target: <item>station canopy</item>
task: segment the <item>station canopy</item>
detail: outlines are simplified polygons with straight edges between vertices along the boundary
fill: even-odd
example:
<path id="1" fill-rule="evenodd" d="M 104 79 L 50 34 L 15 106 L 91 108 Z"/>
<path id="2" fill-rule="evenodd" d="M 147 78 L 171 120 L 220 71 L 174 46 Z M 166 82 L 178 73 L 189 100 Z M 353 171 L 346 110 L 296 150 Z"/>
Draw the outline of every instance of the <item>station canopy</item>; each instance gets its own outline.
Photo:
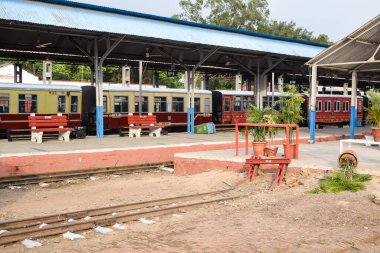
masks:
<path id="1" fill-rule="evenodd" d="M 310 66 L 315 64 L 319 69 L 325 69 L 349 73 L 355 71 L 362 77 L 367 77 L 368 79 L 380 81 L 380 14 L 358 29 L 319 54 L 305 64 Z"/>
<path id="2" fill-rule="evenodd" d="M 199 70 L 223 72 L 248 72 L 252 74 L 257 71 L 258 64 L 261 72 L 275 69 L 284 73 L 308 73 L 304 63 L 325 49 L 329 45 L 235 29 L 213 26 L 117 9 L 61 0 L 41 0 L 37 1 L 23 0 L 1 0 L 0 5 L 0 56 L 4 58 L 11 58 L 21 60 L 43 60 L 47 59 L 60 62 L 89 63 L 89 58 L 94 57 L 95 40 L 98 45 L 99 57 L 107 51 L 111 51 L 105 60 L 105 64 L 118 65 L 137 65 L 138 60 L 146 61 L 152 67 L 184 69 L 185 66 L 190 69 L 207 57 L 207 60 L 199 66 Z M 113 50 L 109 50 L 115 42 L 120 42 Z"/>

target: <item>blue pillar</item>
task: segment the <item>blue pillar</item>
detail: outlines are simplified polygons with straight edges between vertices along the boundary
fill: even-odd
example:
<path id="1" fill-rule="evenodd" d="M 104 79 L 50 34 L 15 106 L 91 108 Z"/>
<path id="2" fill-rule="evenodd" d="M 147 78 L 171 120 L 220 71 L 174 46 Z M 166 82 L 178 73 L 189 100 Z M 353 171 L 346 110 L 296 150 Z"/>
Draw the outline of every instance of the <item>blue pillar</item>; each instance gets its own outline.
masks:
<path id="1" fill-rule="evenodd" d="M 103 121 L 103 106 L 101 105 L 96 107 L 96 123 L 97 137 L 99 138 L 103 138 L 104 134 Z"/>
<path id="2" fill-rule="evenodd" d="M 355 106 L 351 106 L 350 115 L 350 139 L 354 139 L 355 134 L 356 118 L 357 113 L 356 108 Z"/>
<path id="3" fill-rule="evenodd" d="M 194 123 L 195 119 L 194 114 L 194 108 L 191 108 L 191 133 L 194 134 L 195 132 L 195 128 L 194 130 L 195 126 Z"/>
<path id="4" fill-rule="evenodd" d="M 312 143 L 316 142 L 315 141 L 315 133 L 316 117 L 316 112 L 310 109 L 309 112 L 309 124 L 310 134 L 310 138 L 309 138 Z"/>
<path id="5" fill-rule="evenodd" d="M 187 133 L 190 133 L 191 131 L 191 109 L 192 108 L 188 107 L 187 112 Z"/>

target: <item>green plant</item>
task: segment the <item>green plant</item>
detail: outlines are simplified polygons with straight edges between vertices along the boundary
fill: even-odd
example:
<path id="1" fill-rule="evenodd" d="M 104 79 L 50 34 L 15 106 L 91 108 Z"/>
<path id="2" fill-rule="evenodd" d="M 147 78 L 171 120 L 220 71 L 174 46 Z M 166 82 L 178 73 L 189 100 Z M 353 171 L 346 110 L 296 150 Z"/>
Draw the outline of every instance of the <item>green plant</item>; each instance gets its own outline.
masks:
<path id="1" fill-rule="evenodd" d="M 367 92 L 367 94 L 370 100 L 370 106 L 367 108 L 365 109 L 368 111 L 368 115 L 366 120 L 368 124 L 373 124 L 376 128 L 380 128 L 380 92 L 376 90 L 371 90 Z"/>
<path id="2" fill-rule="evenodd" d="M 297 124 L 303 121 L 303 116 L 302 105 L 305 100 L 301 94 L 297 90 L 296 86 L 287 84 L 289 85 L 285 85 L 285 92 L 281 94 L 279 100 L 275 102 L 274 106 L 280 106 L 279 115 L 279 120 L 284 124 Z M 294 129 L 290 128 L 290 140 L 292 144 L 294 141 Z"/>
<path id="3" fill-rule="evenodd" d="M 351 180 L 345 175 L 343 171 L 339 171 L 328 176 L 320 180 L 319 187 L 308 192 L 312 194 L 327 193 L 335 193 L 343 191 L 347 191 L 356 192 L 360 190 L 365 190 L 365 184 L 363 183 L 372 179 L 371 175 L 366 174 L 362 175 L 353 173 Z"/>
<path id="4" fill-rule="evenodd" d="M 335 193 L 343 191 L 349 191 L 356 192 L 360 190 L 364 190 L 365 186 L 363 182 L 371 180 L 372 176 L 368 174 L 358 174 L 354 173 L 355 165 L 352 159 L 345 159 L 341 165 L 341 170 L 328 176 L 324 178 L 319 181 L 319 187 L 308 192 L 313 194 L 324 193 Z"/>
<path id="5" fill-rule="evenodd" d="M 247 123 L 268 124 L 278 124 L 278 113 L 270 107 L 266 107 L 261 109 L 252 104 L 248 107 L 247 114 Z M 254 142 L 265 142 L 267 138 L 273 139 L 277 131 L 277 128 L 271 127 L 251 127 L 249 131 L 252 137 Z"/>

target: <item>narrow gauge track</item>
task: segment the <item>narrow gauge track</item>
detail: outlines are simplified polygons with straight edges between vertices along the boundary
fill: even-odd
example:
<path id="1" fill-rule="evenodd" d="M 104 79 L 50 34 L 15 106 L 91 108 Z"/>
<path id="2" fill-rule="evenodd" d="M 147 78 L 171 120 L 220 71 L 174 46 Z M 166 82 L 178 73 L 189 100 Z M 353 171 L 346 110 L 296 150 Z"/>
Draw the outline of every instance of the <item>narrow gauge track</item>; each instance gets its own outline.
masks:
<path id="1" fill-rule="evenodd" d="M 148 164 L 133 166 L 121 167 L 98 169 L 88 170 L 74 171 L 66 172 L 50 173 L 34 175 L 19 176 L 0 178 L 0 188 L 11 186 L 17 186 L 33 184 L 44 183 L 56 182 L 63 181 L 67 179 L 82 179 L 89 178 L 90 176 L 106 174 L 127 174 L 139 171 L 155 170 L 162 166 L 166 166 L 170 167 L 173 166 L 173 162 L 166 162 L 164 163 Z"/>
<path id="2" fill-rule="evenodd" d="M 86 210 L 55 215 L 12 221 L 0 223 L 0 230 L 5 230 L 9 231 L 0 235 L 0 245 L 8 244 L 29 238 L 38 238 L 52 236 L 64 233 L 68 231 L 73 232 L 91 229 L 97 226 L 109 226 L 119 222 L 126 222 L 136 220 L 140 218 L 148 218 L 158 216 L 171 214 L 176 212 L 219 202 L 231 200 L 247 196 L 247 195 L 226 196 L 217 197 L 232 190 L 233 189 L 225 190 L 177 197 L 129 204 L 103 208 Z M 67 218 L 75 218 L 77 219 L 86 217 L 89 216 L 92 218 L 85 220 L 76 220 L 67 224 Z M 41 228 L 37 226 L 43 223 L 49 224 Z M 209 196 L 211 199 L 205 200 L 203 199 Z"/>

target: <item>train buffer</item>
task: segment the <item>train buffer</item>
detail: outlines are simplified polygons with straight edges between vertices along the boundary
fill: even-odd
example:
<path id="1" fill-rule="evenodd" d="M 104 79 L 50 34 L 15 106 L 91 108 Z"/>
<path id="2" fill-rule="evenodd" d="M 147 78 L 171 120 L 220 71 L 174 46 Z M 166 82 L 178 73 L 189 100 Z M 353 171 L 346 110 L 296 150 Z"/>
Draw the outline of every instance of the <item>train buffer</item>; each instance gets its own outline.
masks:
<path id="1" fill-rule="evenodd" d="M 142 129 L 148 129 L 149 131 L 149 136 L 153 136 L 160 137 L 162 128 L 164 127 L 163 125 L 159 125 L 157 124 L 157 120 L 155 115 L 128 115 L 129 133 L 129 137 L 133 137 L 140 138 Z"/>
<path id="2" fill-rule="evenodd" d="M 273 157 L 257 157 L 253 156 L 250 158 L 245 160 L 247 165 L 248 163 L 249 167 L 247 176 L 251 182 L 257 174 L 259 169 L 260 165 L 267 164 L 277 164 L 275 177 L 272 183 L 271 182 L 270 190 L 272 190 L 277 186 L 275 185 L 280 185 L 286 172 L 288 166 L 291 162 L 291 159 L 287 158 Z"/>
<path id="3" fill-rule="evenodd" d="M 49 116 L 35 116 L 35 114 L 31 114 L 28 118 L 29 123 L 29 127 L 31 127 L 31 141 L 33 142 L 42 143 L 42 139 L 44 132 L 58 132 L 58 140 L 63 140 L 68 143 L 70 139 L 70 133 L 75 130 L 67 127 L 67 118 L 61 114 Z"/>

